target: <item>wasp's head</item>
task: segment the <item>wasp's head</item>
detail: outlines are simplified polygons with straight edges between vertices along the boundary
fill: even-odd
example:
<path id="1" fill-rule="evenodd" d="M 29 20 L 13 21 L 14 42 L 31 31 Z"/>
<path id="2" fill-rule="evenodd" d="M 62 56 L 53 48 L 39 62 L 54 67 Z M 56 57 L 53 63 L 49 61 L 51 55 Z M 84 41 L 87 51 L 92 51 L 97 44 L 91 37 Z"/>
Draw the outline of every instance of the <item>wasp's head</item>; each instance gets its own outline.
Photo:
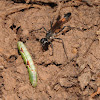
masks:
<path id="1" fill-rule="evenodd" d="M 41 45 L 42 45 L 42 49 L 46 51 L 47 49 L 48 51 L 48 47 L 49 43 L 47 39 L 46 38 L 42 38 L 40 41 Z"/>

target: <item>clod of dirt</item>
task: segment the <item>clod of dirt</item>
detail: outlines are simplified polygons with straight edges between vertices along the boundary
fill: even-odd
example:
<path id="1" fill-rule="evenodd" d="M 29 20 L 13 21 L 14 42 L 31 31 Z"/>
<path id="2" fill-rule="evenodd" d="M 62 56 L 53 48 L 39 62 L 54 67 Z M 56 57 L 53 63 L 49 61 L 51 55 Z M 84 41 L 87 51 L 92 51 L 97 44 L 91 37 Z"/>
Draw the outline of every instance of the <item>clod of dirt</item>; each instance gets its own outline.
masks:
<path id="1" fill-rule="evenodd" d="M 1 49 L 0 47 L 0 53 L 4 52 L 3 51 L 2 47 Z"/>
<path id="2" fill-rule="evenodd" d="M 19 40 L 25 43 L 27 39 L 28 40 L 32 38 L 29 37 L 29 31 L 26 29 L 22 29 L 20 25 L 16 30 L 16 33 Z"/>
<path id="3" fill-rule="evenodd" d="M 25 28 L 22 32 L 22 34 L 28 36 L 29 35 L 29 31 L 26 29 Z"/>
<path id="4" fill-rule="evenodd" d="M 78 78 L 79 83 L 80 81 L 80 86 L 82 90 L 86 87 L 84 86 L 87 86 L 89 84 L 91 77 L 91 73 L 89 72 L 88 72 L 81 74 Z"/>
<path id="5" fill-rule="evenodd" d="M 95 33 L 98 35 L 100 35 L 100 30 Z"/>
<path id="6" fill-rule="evenodd" d="M 73 78 L 69 77 L 71 78 L 60 78 L 59 82 L 61 86 L 68 87 L 75 86 L 77 82 L 77 80 Z"/>
<path id="7" fill-rule="evenodd" d="M 100 86 L 100 79 L 99 77 L 96 81 L 97 86 Z"/>
<path id="8" fill-rule="evenodd" d="M 83 70 L 86 65 L 83 59 L 82 61 L 82 58 L 84 57 L 78 57 L 78 60 L 77 58 L 76 62 L 80 67 L 81 65 Z"/>

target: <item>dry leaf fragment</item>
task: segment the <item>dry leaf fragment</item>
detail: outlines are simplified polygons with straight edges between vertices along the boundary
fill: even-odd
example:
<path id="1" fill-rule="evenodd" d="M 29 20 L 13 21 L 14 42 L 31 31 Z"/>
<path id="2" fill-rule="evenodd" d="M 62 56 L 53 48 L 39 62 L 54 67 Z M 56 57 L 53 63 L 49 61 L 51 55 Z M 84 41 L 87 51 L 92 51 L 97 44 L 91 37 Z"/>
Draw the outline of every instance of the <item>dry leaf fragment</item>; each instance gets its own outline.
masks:
<path id="1" fill-rule="evenodd" d="M 97 92 L 96 92 L 92 94 L 91 95 L 92 98 L 98 94 L 100 94 L 100 87 L 98 87 Z"/>

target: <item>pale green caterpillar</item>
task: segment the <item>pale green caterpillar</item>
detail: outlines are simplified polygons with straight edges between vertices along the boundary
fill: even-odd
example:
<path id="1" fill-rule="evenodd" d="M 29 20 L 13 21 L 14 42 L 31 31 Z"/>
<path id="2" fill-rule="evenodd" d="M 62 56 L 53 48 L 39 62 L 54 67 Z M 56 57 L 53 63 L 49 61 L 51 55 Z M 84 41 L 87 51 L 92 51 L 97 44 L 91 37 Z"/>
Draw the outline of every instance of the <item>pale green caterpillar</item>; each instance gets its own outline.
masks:
<path id="1" fill-rule="evenodd" d="M 18 49 L 24 61 L 24 62 L 26 65 L 28 69 L 30 82 L 31 82 L 32 86 L 35 87 L 37 86 L 37 74 L 36 69 L 33 62 L 31 57 L 28 51 L 27 50 L 27 49 L 24 44 L 24 43 L 20 41 L 19 40 L 17 44 L 18 48 Z"/>

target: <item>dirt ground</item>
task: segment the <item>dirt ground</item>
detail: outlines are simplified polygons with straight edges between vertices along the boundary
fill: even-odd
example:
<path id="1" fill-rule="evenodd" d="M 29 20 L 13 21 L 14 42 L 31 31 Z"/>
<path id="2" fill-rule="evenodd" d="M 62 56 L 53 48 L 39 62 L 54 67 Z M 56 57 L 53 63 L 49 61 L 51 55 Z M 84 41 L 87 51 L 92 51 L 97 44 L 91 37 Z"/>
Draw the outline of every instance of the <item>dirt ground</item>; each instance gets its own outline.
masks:
<path id="1" fill-rule="evenodd" d="M 100 0 L 83 0 L 88 2 L 83 2 L 80 0 L 0 0 L 0 100 L 100 100 L 100 92 L 96 95 L 92 97 L 91 95 L 96 92 L 100 85 Z M 65 54 L 62 44 L 60 40 L 55 40 L 52 42 L 54 50 L 53 57 L 51 54 L 52 50 L 50 45 L 47 51 L 42 51 L 40 42 L 39 41 L 40 39 L 45 37 L 46 32 L 42 29 L 43 30 L 37 30 L 44 26 L 48 31 L 50 28 L 50 21 L 54 19 L 54 23 L 57 19 L 58 14 L 62 17 L 69 12 L 71 12 L 71 18 L 68 22 L 63 25 L 72 27 L 68 31 L 66 27 L 63 31 L 59 33 L 58 38 L 62 38 L 64 42 L 68 58 L 67 60 Z M 27 69 L 21 57 L 18 52 L 17 45 L 18 40 L 24 42 L 27 48 L 31 55 L 35 65 L 37 69 L 38 77 L 38 85 L 34 89 L 30 83 Z"/>

